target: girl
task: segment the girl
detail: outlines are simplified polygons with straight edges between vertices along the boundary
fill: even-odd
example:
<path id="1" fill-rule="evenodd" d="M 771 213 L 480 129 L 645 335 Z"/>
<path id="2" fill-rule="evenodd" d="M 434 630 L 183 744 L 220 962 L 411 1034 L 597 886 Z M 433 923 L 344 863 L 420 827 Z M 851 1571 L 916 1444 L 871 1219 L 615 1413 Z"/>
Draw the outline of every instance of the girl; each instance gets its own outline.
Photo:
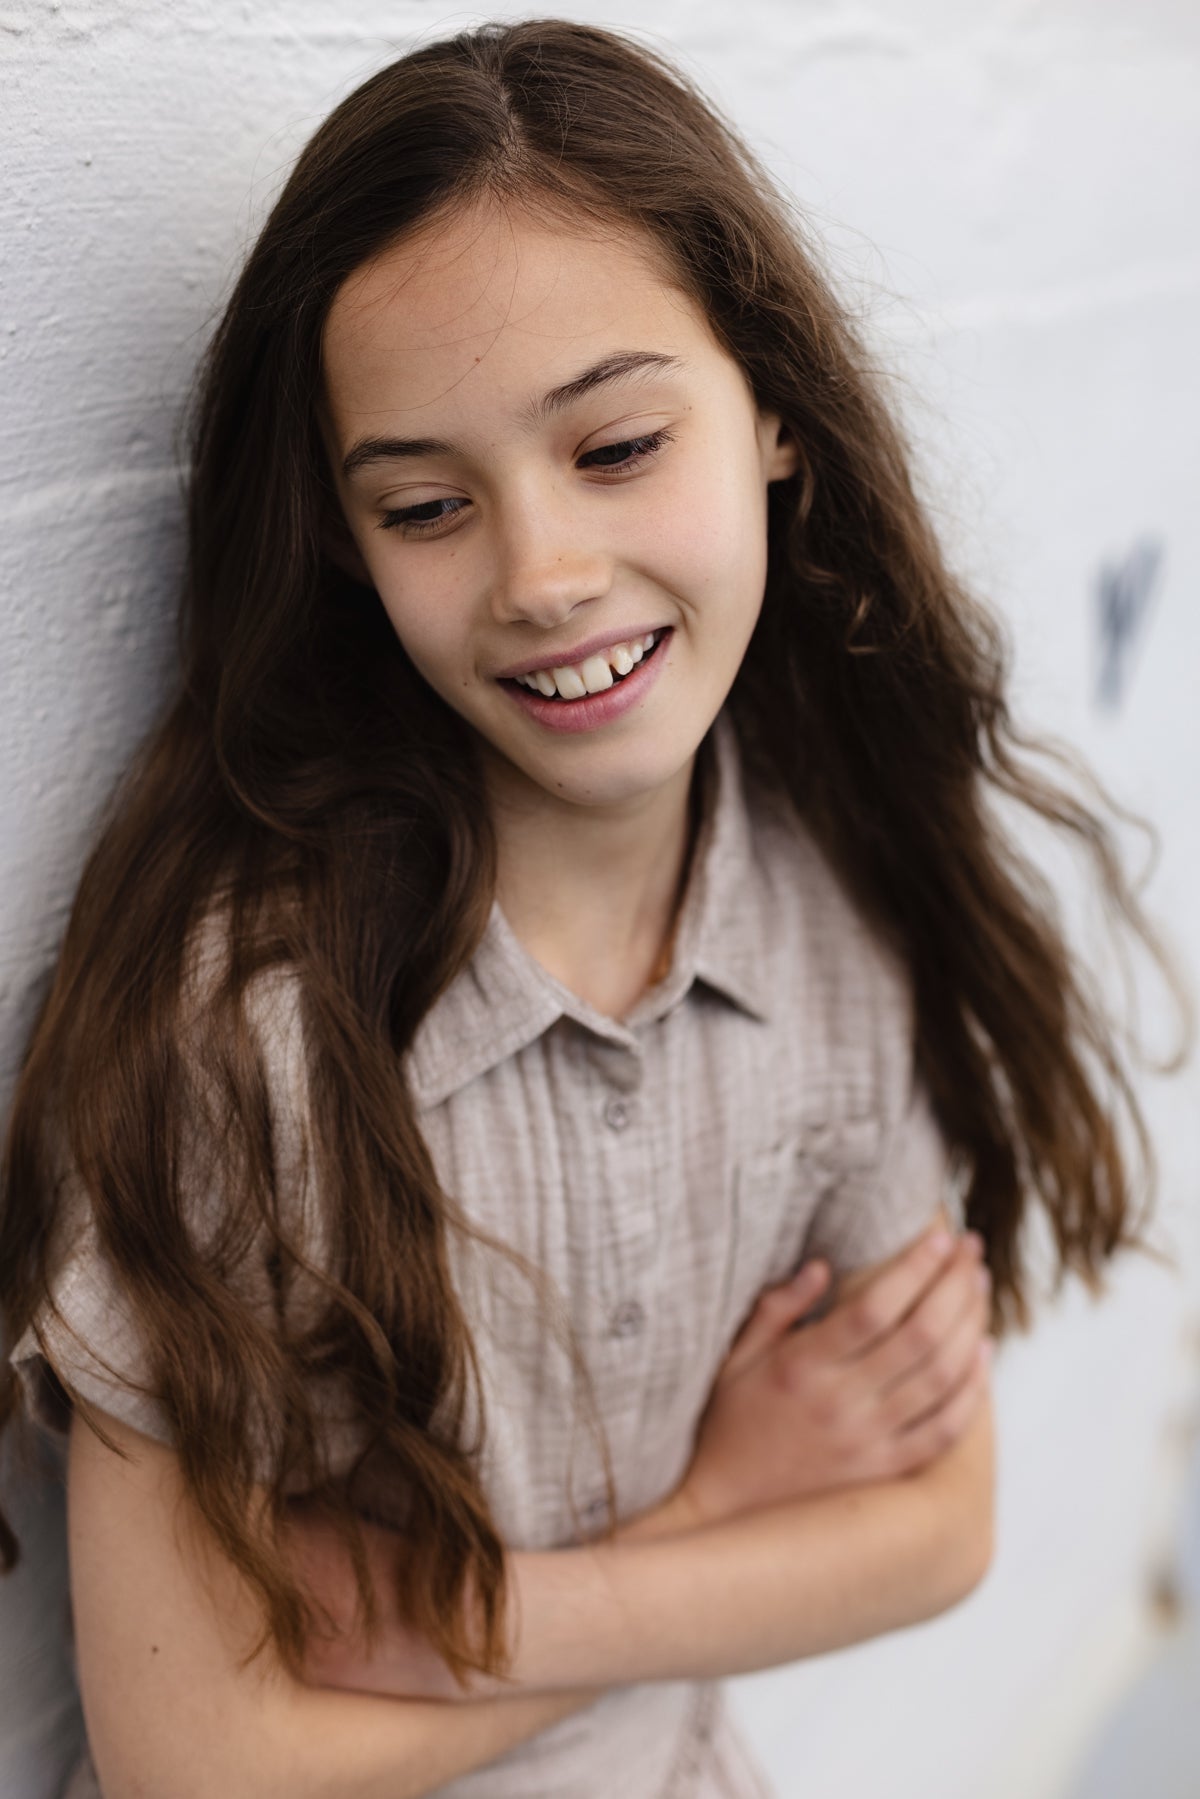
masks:
<path id="1" fill-rule="evenodd" d="M 785 205 L 713 110 L 653 55 L 601 30 L 540 21 L 473 31 L 402 58 L 351 94 L 309 143 L 248 261 L 209 353 L 195 417 L 180 686 L 104 822 L 24 1066 L 7 1139 L 0 1289 L 13 1347 L 0 1424 L 24 1407 L 70 1435 L 71 1559 L 78 1656 L 91 1748 L 75 1794 L 420 1795 L 755 1795 L 766 1789 L 719 1704 L 719 1677 L 815 1653 L 935 1614 L 973 1589 L 990 1559 L 992 1469 L 984 1329 L 1029 1318 L 1020 1231 L 1030 1198 L 1044 1207 L 1060 1262 L 1096 1287 L 1104 1259 L 1137 1236 L 1117 1111 L 1145 1138 L 1128 1082 L 1040 892 L 995 825 L 992 795 L 1014 796 L 1087 843 L 1132 927 L 1146 932 L 1096 817 L 1023 766 L 1005 710 L 997 632 L 948 576 L 867 365 Z"/>

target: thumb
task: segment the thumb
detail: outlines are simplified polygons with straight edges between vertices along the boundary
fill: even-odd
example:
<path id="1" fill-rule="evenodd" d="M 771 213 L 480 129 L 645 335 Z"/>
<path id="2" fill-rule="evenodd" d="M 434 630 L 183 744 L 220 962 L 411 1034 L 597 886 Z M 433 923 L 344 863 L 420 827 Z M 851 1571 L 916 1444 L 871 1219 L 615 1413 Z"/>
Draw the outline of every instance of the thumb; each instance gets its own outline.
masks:
<path id="1" fill-rule="evenodd" d="M 804 1263 L 788 1281 L 763 1289 L 733 1345 L 725 1364 L 725 1372 L 735 1373 L 760 1355 L 795 1325 L 825 1293 L 831 1277 L 829 1264 L 820 1257 Z"/>

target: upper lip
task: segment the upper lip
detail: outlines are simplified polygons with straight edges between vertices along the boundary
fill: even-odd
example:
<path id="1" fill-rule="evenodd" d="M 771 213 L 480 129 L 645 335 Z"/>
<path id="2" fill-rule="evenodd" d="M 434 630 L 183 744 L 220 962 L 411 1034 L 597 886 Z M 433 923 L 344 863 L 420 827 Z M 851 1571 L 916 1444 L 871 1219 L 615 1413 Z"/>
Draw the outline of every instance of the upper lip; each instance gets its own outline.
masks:
<path id="1" fill-rule="evenodd" d="M 670 627 L 648 624 L 624 629 L 615 629 L 592 637 L 566 650 L 544 656 L 532 662 L 521 662 L 498 672 L 495 678 L 505 679 L 580 663 L 589 657 L 617 644 L 637 640 L 652 632 L 661 632 Z"/>

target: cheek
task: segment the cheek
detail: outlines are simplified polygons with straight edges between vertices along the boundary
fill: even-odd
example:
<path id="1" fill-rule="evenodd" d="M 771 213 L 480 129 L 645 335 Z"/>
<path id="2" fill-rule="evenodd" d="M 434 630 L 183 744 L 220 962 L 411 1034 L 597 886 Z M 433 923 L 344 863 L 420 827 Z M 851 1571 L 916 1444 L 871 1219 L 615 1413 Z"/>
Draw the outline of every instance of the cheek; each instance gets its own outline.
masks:
<path id="1" fill-rule="evenodd" d="M 734 613 L 761 602 L 766 570 L 766 502 L 761 483 L 754 482 L 747 471 L 715 458 L 716 474 L 706 467 L 703 478 L 681 481 L 644 539 L 645 554 L 662 581 L 685 601 Z"/>
<path id="2" fill-rule="evenodd" d="M 377 581 L 377 590 L 392 627 L 413 664 L 436 687 L 442 686 L 455 660 L 458 646 L 453 626 L 455 615 L 453 609 L 437 591 L 429 586 L 405 583 L 403 588 L 385 578 Z"/>

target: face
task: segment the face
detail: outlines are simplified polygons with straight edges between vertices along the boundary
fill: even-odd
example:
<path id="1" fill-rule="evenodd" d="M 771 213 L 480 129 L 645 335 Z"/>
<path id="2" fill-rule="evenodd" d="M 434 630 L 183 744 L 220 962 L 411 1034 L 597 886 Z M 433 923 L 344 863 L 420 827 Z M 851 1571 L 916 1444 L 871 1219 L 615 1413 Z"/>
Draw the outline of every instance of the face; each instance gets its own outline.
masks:
<path id="1" fill-rule="evenodd" d="M 689 763 L 730 689 L 760 611 L 765 583 L 767 484 L 794 472 L 794 453 L 776 418 L 759 412 L 741 369 L 718 344 L 698 307 L 667 281 L 650 242 L 636 235 L 574 234 L 507 208 L 459 212 L 365 265 L 338 292 L 324 330 L 324 428 L 356 568 L 374 587 L 418 672 L 480 735 L 493 790 L 543 804 L 622 807 L 665 786 Z"/>

